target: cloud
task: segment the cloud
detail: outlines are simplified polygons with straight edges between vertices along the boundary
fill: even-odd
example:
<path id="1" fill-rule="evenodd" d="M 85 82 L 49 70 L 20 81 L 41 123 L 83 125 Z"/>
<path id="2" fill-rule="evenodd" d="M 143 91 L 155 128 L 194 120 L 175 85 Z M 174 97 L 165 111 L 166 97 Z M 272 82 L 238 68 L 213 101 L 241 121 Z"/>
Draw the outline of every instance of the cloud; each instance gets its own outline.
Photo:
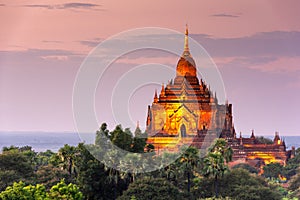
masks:
<path id="1" fill-rule="evenodd" d="M 211 56 L 216 57 L 242 57 L 265 56 L 300 56 L 300 46 L 298 45 L 300 42 L 300 32 L 296 31 L 287 32 L 283 31 L 275 31 L 273 32 L 266 32 L 258 33 L 254 35 L 245 37 L 233 38 L 213 38 L 213 37 L 201 34 L 192 34 L 191 37 L 201 44 L 208 52 Z"/>
<path id="2" fill-rule="evenodd" d="M 195 34 L 189 35 L 205 48 L 208 53 L 214 60 L 219 67 L 234 67 L 245 68 L 266 73 L 287 73 L 297 71 L 297 74 L 299 68 L 297 64 L 299 60 L 300 56 L 300 32 L 296 31 L 275 31 L 271 32 L 263 32 L 244 37 L 230 38 L 215 38 L 211 35 L 199 34 Z M 162 51 L 154 50 L 145 49 L 124 55 L 119 62 L 126 63 L 134 63 L 143 59 L 149 61 L 156 58 L 167 57 L 167 62 L 171 64 L 170 60 L 174 59 L 174 65 L 176 64 L 178 56 L 171 55 Z M 134 45 L 134 42 L 148 41 L 152 41 L 154 44 L 158 42 L 169 41 L 164 38 L 175 38 L 175 35 L 153 34 L 143 34 L 145 35 L 140 35 L 132 42 L 123 41 L 127 46 Z M 83 45 L 91 47 L 95 47 L 102 39 L 98 39 L 79 41 Z M 119 48 L 120 41 L 112 41 L 110 44 L 110 50 L 114 50 L 114 48 Z M 174 44 L 179 46 L 179 49 L 183 48 L 183 36 L 182 39 L 182 43 Z M 103 53 L 109 53 L 109 51 Z"/>
<path id="3" fill-rule="evenodd" d="M 35 5 L 29 4 L 31 5 L 24 5 L 21 7 L 28 7 L 37 8 L 41 8 L 54 9 L 54 6 L 52 5 L 48 5 L 42 4 L 44 5 L 41 4 Z"/>
<path id="4" fill-rule="evenodd" d="M 52 9 L 95 9 L 100 10 L 102 9 L 97 9 L 102 5 L 90 3 L 81 3 L 71 2 L 73 3 L 57 4 L 33 4 L 23 5 L 23 7 L 39 8 Z"/>
<path id="5" fill-rule="evenodd" d="M 92 40 L 85 40 L 79 41 L 79 43 L 85 46 L 92 47 L 96 47 L 100 42 L 104 40 L 103 38 L 96 38 Z"/>
<path id="6" fill-rule="evenodd" d="M 221 17 L 236 18 L 241 16 L 239 15 L 235 15 L 224 13 L 220 13 L 218 14 L 214 14 L 210 16 L 217 17 Z"/>
<path id="7" fill-rule="evenodd" d="M 67 60 L 69 61 L 80 60 L 81 60 L 84 55 L 78 54 L 71 51 L 62 50 L 56 49 L 26 49 L 26 50 L 4 51 L 0 51 L 0 68 L 2 67 L 17 66 L 23 65 L 24 66 L 40 66 L 42 67 L 47 66 L 51 64 L 52 63 L 48 61 L 63 62 Z"/>
<path id="8" fill-rule="evenodd" d="M 46 43 L 58 43 L 56 44 L 60 43 L 64 43 L 62 41 L 50 40 L 44 40 L 41 42 Z"/>
<path id="9" fill-rule="evenodd" d="M 300 32 L 294 31 L 289 32 L 287 31 L 275 31 L 273 32 L 264 32 L 245 37 L 233 38 L 212 38 L 214 37 L 199 34 L 191 35 L 192 38 L 199 42 L 216 61 L 217 65 L 223 67 L 242 67 L 260 71 L 266 73 L 299 73 L 300 67 L 298 64 L 300 61 L 300 46 L 298 45 L 300 42 Z"/>
<path id="10" fill-rule="evenodd" d="M 256 65 L 251 66 L 250 68 L 255 69 L 257 69 L 263 72 L 282 73 L 295 73 L 300 72 L 300 57 L 282 57 L 264 64 Z"/>
<path id="11" fill-rule="evenodd" d="M 33 55 L 39 56 L 43 56 L 60 55 L 66 56 L 75 55 L 80 55 L 78 54 L 77 54 L 71 51 L 56 49 L 28 49 L 26 52 Z"/>
<path id="12" fill-rule="evenodd" d="M 7 6 L 4 4 L 0 4 L 0 7 Z"/>
<path id="13" fill-rule="evenodd" d="M 258 62 L 268 62 L 275 59 L 277 57 L 291 57 L 300 56 L 300 31 L 274 31 L 272 32 L 263 32 L 248 36 L 244 37 L 230 38 L 216 38 L 210 35 L 202 34 L 191 34 L 190 37 L 195 40 L 214 58 L 219 58 L 223 57 L 230 58 L 238 58 L 245 62 L 251 62 L 251 64 L 255 64 L 256 60 L 252 58 L 259 58 Z M 164 41 L 168 41 L 169 38 L 173 38 L 178 39 L 176 35 L 150 34 L 145 35 L 141 35 L 137 37 L 136 42 L 147 41 L 152 41 L 154 45 L 156 43 L 160 43 Z M 85 46 L 94 47 L 104 40 L 104 38 L 94 38 L 96 39 L 77 41 Z M 111 47 L 119 48 L 119 43 L 121 42 L 117 41 L 111 41 Z M 174 44 L 179 46 L 179 48 L 183 47 L 183 37 L 182 39 L 182 43 Z M 152 57 L 151 53 L 146 54 L 140 54 L 146 57 Z M 128 45 L 132 45 L 132 43 L 128 43 Z"/>
<path id="14" fill-rule="evenodd" d="M 57 55 L 59 56 L 53 55 L 51 56 L 42 56 L 43 59 L 48 60 L 55 60 L 64 61 L 69 60 L 69 57 L 67 56 L 63 56 Z"/>
<path id="15" fill-rule="evenodd" d="M 152 63 L 156 63 L 171 66 L 173 66 L 177 63 L 174 63 L 174 59 L 176 61 L 177 58 L 173 56 L 174 57 L 168 56 L 160 56 L 156 55 L 158 56 L 148 57 L 138 57 L 134 59 L 131 58 L 133 57 L 125 56 L 121 57 L 115 61 L 115 63 L 122 64 L 127 64 L 140 65 Z"/>
<path id="16" fill-rule="evenodd" d="M 60 6 L 64 9 L 73 8 L 91 8 L 98 7 L 101 5 L 89 3 L 65 3 L 67 4 L 62 4 L 62 6 Z"/>
<path id="17" fill-rule="evenodd" d="M 273 62 L 277 60 L 277 57 L 267 56 L 256 56 L 252 57 L 248 56 L 250 57 L 214 57 L 213 59 L 217 66 L 222 67 L 248 67 L 252 69 L 258 69 L 258 66 L 266 64 Z M 255 67 L 252 66 L 257 66 Z"/>

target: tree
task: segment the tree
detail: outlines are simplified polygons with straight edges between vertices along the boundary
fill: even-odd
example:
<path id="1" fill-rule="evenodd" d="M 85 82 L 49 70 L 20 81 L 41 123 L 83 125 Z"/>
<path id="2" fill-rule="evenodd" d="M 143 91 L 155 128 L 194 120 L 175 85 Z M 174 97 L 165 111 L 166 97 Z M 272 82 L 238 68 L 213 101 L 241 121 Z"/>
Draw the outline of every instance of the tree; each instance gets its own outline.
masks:
<path id="1" fill-rule="evenodd" d="M 109 165 L 105 165 L 104 168 L 105 170 L 108 174 L 105 181 L 109 184 L 112 185 L 114 197 L 113 195 L 114 200 L 115 199 L 117 198 L 117 187 L 119 182 L 120 176 L 120 172 L 116 169 L 116 165 L 119 165 L 119 160 L 114 158 L 119 156 L 115 154 L 118 152 L 113 151 L 109 152 L 107 152 L 109 153 L 105 155 L 111 155 L 110 159 L 109 160 L 110 164 Z"/>
<path id="2" fill-rule="evenodd" d="M 26 186 L 27 185 L 23 182 L 22 181 L 18 182 L 14 182 L 12 186 L 8 186 L 5 191 L 1 192 L 0 195 L 0 199 L 5 200 L 17 200 L 15 199 L 22 200 L 41 200 L 46 198 L 46 191 L 44 186 L 39 184 L 35 186 L 30 185 Z"/>
<path id="3" fill-rule="evenodd" d="M 37 164 L 36 168 L 41 167 L 39 166 L 44 166 L 48 165 L 51 161 L 51 158 L 56 154 L 50 150 L 46 150 L 45 152 L 41 152 L 37 153 L 35 160 L 36 160 L 36 166 Z"/>
<path id="4" fill-rule="evenodd" d="M 297 169 L 298 168 L 300 167 L 300 148 L 298 148 L 295 153 L 295 157 L 288 160 L 287 164 L 284 168 L 284 174 L 289 180 L 292 176 L 296 175 Z"/>
<path id="5" fill-rule="evenodd" d="M 265 165 L 263 168 L 263 176 L 267 178 L 278 178 L 280 174 L 281 176 L 283 171 L 283 166 L 281 164 L 277 163 L 272 163 Z"/>
<path id="6" fill-rule="evenodd" d="M 96 145 L 102 146 L 100 145 L 103 144 L 103 140 L 106 139 L 110 138 L 109 137 L 109 130 L 107 129 L 107 125 L 106 123 L 102 123 L 101 127 L 100 125 L 100 131 L 99 129 L 96 133 L 95 144 Z"/>
<path id="7" fill-rule="evenodd" d="M 248 164 L 244 163 L 240 163 L 238 164 L 233 166 L 232 169 L 236 169 L 239 168 L 247 170 L 248 172 L 258 174 L 258 170 L 254 167 L 253 167 Z"/>
<path id="8" fill-rule="evenodd" d="M 179 191 L 180 190 L 173 185 L 168 181 L 168 180 L 160 178 L 151 178 L 147 177 L 149 178 L 145 178 L 137 180 L 129 185 L 128 189 L 123 193 L 124 194 L 117 199 L 120 200 L 126 200 L 134 198 L 135 199 L 140 200 L 144 199 L 159 200 L 172 199 L 176 200 L 187 199 L 188 195 Z"/>
<path id="9" fill-rule="evenodd" d="M 214 182 L 215 194 L 217 198 L 218 196 L 218 179 L 222 176 L 223 176 L 226 171 L 229 170 L 227 164 L 230 160 L 231 162 L 233 152 L 231 148 L 227 146 L 227 143 L 225 139 L 217 139 L 215 142 L 209 149 L 208 155 L 204 158 L 204 163 L 203 172 L 204 176 L 209 177 L 211 176 L 214 177 Z"/>
<path id="10" fill-rule="evenodd" d="M 234 199 L 245 200 L 258 200 L 262 199 L 271 200 L 278 200 L 282 198 L 281 192 L 274 187 L 270 185 L 261 177 L 255 174 L 251 174 L 247 171 L 240 168 L 230 170 L 222 176 L 224 177 L 220 177 L 219 182 L 220 187 L 219 190 L 219 195 L 225 197 L 229 197 Z M 213 177 L 211 178 L 205 178 L 200 180 L 197 184 L 197 190 L 194 191 L 195 196 L 199 196 L 202 198 L 206 198 L 214 196 L 213 186 L 215 181 Z"/>
<path id="11" fill-rule="evenodd" d="M 147 139 L 146 135 L 142 133 L 141 129 L 137 126 L 137 127 L 134 133 L 133 143 L 132 148 L 132 152 L 139 153 L 143 153 L 146 145 L 146 137 Z"/>
<path id="12" fill-rule="evenodd" d="M 180 163 L 178 157 L 178 155 L 174 153 L 164 152 L 163 153 L 160 159 L 160 164 L 158 172 L 159 172 L 159 177 L 164 178 L 168 180 L 173 182 L 176 185 L 179 178 L 180 172 Z M 174 160 L 176 161 L 178 162 L 174 162 Z"/>
<path id="13" fill-rule="evenodd" d="M 9 148 L 3 148 L 3 151 L 1 155 L 0 153 L 0 191 L 4 190 L 8 185 L 12 185 L 14 181 L 15 182 L 22 180 L 24 181 L 31 182 L 34 172 L 34 166 L 30 157 L 29 157 L 19 150 L 19 148 L 15 147 L 11 147 Z"/>
<path id="14" fill-rule="evenodd" d="M 260 199 L 269 200 L 281 200 L 282 198 L 279 194 L 273 191 L 269 188 L 265 187 L 249 186 L 240 186 L 236 188 L 233 194 L 236 199 L 245 200 L 262 200 Z"/>
<path id="15" fill-rule="evenodd" d="M 90 151 L 97 151 L 92 149 L 94 148 L 98 149 L 98 147 L 93 145 L 92 146 L 88 146 L 81 143 L 77 146 L 78 152 L 75 158 L 75 160 L 78 172 L 78 175 L 76 179 L 78 183 L 79 188 L 83 193 L 86 199 L 100 199 L 107 200 L 112 199 L 112 193 L 116 197 L 118 196 L 127 188 L 128 184 L 122 180 L 119 175 L 119 172 L 111 170 L 111 168 L 108 168 L 91 154 Z M 112 153 L 111 151 L 107 153 Z"/>
<path id="16" fill-rule="evenodd" d="M 136 177 L 137 173 L 136 163 L 140 161 L 139 158 L 140 158 L 139 155 L 135 154 L 126 154 L 124 158 L 120 162 L 120 170 L 118 171 L 123 179 L 126 179 L 130 181 L 128 182 L 134 182 Z"/>
<path id="17" fill-rule="evenodd" d="M 295 190 L 300 189 L 300 175 L 299 171 L 300 173 L 300 167 L 298 170 L 298 174 L 294 176 L 293 177 L 290 181 L 289 184 L 289 189 L 293 191 L 297 191 Z"/>
<path id="18" fill-rule="evenodd" d="M 64 147 L 60 148 L 57 154 L 58 157 L 62 165 L 63 169 L 67 170 L 69 174 L 70 178 L 72 178 L 72 175 L 77 176 L 77 173 L 75 163 L 74 161 L 77 151 L 76 147 L 72 146 L 70 146 L 67 144 L 65 144 Z"/>
<path id="19" fill-rule="evenodd" d="M 54 185 L 58 183 L 63 179 L 67 181 L 67 182 L 71 182 L 73 180 L 71 180 L 67 171 L 62 169 L 59 167 L 54 166 L 50 164 L 46 165 L 44 165 L 39 167 L 37 171 L 35 173 L 35 183 L 42 184 L 45 186 L 48 191 L 53 185 Z"/>
<path id="20" fill-rule="evenodd" d="M 256 140 L 260 143 L 265 144 L 273 144 L 273 141 L 271 139 L 261 136 L 257 137 L 256 136 Z"/>
<path id="21" fill-rule="evenodd" d="M 0 199 L 5 200 L 54 200 L 52 199 L 59 200 L 82 200 L 83 196 L 76 185 L 71 183 L 67 185 L 64 181 L 65 180 L 61 180 L 60 182 L 52 187 L 48 193 L 47 193 L 45 188 L 44 186 L 39 184 L 35 185 L 27 185 L 23 182 L 22 181 L 13 183 L 13 185 L 6 188 L 6 190 L 0 193 Z"/>
<path id="22" fill-rule="evenodd" d="M 191 177 L 193 174 L 193 170 L 197 167 L 200 160 L 199 156 L 199 152 L 197 148 L 193 147 L 183 148 L 183 152 L 179 159 L 180 165 L 187 177 L 187 191 L 190 192 L 191 184 Z"/>
<path id="23" fill-rule="evenodd" d="M 131 129 L 126 128 L 123 132 L 121 125 L 117 125 L 116 128 L 109 134 L 111 135 L 110 138 L 113 144 L 126 151 L 131 151 L 132 141 L 132 134 L 130 130 Z"/>
<path id="24" fill-rule="evenodd" d="M 75 184 L 71 183 L 67 185 L 64 181 L 63 178 L 60 182 L 52 187 L 47 195 L 47 200 L 55 199 L 56 200 L 82 200 L 83 198 L 83 194 Z"/>

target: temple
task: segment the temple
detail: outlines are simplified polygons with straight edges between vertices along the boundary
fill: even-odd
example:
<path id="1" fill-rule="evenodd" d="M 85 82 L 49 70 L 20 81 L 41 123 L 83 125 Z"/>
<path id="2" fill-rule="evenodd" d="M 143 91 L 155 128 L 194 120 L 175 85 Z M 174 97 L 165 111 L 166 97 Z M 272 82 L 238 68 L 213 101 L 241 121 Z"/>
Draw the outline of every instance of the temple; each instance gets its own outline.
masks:
<path id="1" fill-rule="evenodd" d="M 237 138 L 233 122 L 232 109 L 232 105 L 227 102 L 219 105 L 217 97 L 209 88 L 209 87 L 202 79 L 198 80 L 196 64 L 189 49 L 188 38 L 188 28 L 186 27 L 184 42 L 184 49 L 176 67 L 176 75 L 174 79 L 169 81 L 166 85 L 162 84 L 160 92 L 155 91 L 152 105 L 148 105 L 148 111 L 146 123 L 146 131 L 148 135 L 148 143 L 153 144 L 157 153 L 159 153 L 165 150 L 172 152 L 179 150 L 181 146 L 186 144 L 194 146 L 198 148 L 206 148 L 211 144 L 212 140 L 218 137 L 225 138 L 234 151 L 233 162 L 246 162 L 252 165 L 263 164 L 267 164 L 271 162 L 278 162 L 285 164 L 287 160 L 291 155 L 291 151 L 286 151 L 285 141 L 281 140 L 278 133 L 276 133 L 273 144 L 264 144 L 259 142 L 252 131 L 251 138 L 245 138 L 240 134 Z"/>

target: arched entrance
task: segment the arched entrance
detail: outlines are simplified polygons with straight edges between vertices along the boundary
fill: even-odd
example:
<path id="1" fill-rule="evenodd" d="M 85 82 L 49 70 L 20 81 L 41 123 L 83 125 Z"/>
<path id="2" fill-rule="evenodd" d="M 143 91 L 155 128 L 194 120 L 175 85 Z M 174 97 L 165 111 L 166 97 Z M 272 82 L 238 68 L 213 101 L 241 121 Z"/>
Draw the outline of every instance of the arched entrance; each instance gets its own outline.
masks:
<path id="1" fill-rule="evenodd" d="M 186 137 L 186 128 L 184 124 L 182 124 L 180 128 L 180 131 L 181 137 Z"/>

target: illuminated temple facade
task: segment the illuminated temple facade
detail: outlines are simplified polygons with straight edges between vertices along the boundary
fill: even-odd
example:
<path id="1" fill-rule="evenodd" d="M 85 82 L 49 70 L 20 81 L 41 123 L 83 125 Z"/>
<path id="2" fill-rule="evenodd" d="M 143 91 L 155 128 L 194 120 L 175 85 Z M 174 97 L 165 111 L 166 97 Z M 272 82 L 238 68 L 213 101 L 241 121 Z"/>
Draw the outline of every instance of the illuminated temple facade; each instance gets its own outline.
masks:
<path id="1" fill-rule="evenodd" d="M 274 139 L 274 143 L 268 145 L 259 143 L 253 132 L 250 138 L 237 137 L 233 124 L 232 109 L 232 105 L 227 102 L 224 104 L 219 104 L 216 95 L 210 90 L 208 85 L 202 79 L 198 80 L 196 64 L 190 52 L 188 42 L 188 30 L 186 27 L 184 43 L 184 50 L 176 66 L 176 77 L 165 85 L 162 85 L 160 92 L 155 91 L 154 97 L 152 105 L 148 105 L 148 111 L 146 125 L 146 131 L 148 135 L 148 143 L 153 144 L 158 153 L 163 150 L 173 151 L 178 151 L 181 146 L 186 144 L 194 146 L 198 148 L 205 148 L 209 146 L 214 138 L 219 137 L 225 138 L 234 151 L 233 161 L 253 163 L 262 161 L 266 164 L 270 162 L 279 162 L 284 164 L 291 153 L 286 151 L 285 143 L 280 139 L 277 133 Z"/>

